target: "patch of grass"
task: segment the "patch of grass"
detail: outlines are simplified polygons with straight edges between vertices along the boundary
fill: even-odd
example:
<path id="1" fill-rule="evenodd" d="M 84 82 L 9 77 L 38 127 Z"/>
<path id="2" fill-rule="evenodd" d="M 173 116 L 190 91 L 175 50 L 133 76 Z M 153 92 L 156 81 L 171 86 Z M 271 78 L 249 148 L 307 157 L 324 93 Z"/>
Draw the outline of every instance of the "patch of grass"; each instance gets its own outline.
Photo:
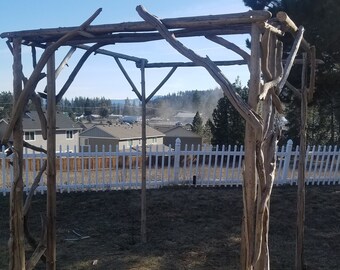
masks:
<path id="1" fill-rule="evenodd" d="M 143 246 L 140 242 L 140 191 L 134 190 L 103 192 L 65 193 L 57 194 L 57 269 L 146 269 L 150 270 L 191 269 L 239 269 L 240 244 L 242 211 L 242 190 L 238 188 L 200 188 L 174 187 L 147 191 L 147 231 L 148 243 Z M 307 186 L 306 197 L 305 246 L 305 260 L 310 269 L 340 269 L 340 190 L 340 186 Z M 274 187 L 271 203 L 270 235 L 271 269 L 294 269 L 296 204 L 296 186 Z M 2 216 L 0 223 L 0 269 L 6 269 L 8 258 L 7 250 L 8 228 L 8 197 L 0 197 L 0 209 Z M 40 213 L 45 213 L 45 195 L 35 195 L 30 216 L 30 228 L 37 237 L 40 233 Z M 90 238 L 74 241 L 68 240 L 76 237 L 73 231 Z M 44 265 L 40 263 L 37 269 L 44 269 Z"/>

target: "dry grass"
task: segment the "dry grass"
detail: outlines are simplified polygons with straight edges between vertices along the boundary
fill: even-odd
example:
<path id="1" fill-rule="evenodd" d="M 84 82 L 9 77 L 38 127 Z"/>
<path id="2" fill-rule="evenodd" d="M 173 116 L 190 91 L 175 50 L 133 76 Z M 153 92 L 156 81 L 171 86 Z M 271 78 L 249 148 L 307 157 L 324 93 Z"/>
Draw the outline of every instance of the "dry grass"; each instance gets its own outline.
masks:
<path id="1" fill-rule="evenodd" d="M 140 190 L 125 191 L 95 192 L 57 194 L 57 269 L 157 269 L 169 270 L 174 269 L 239 269 L 240 234 L 242 210 L 242 192 L 240 188 L 182 188 L 147 190 L 147 209 L 148 243 L 144 245 L 140 244 Z M 308 269 L 340 269 L 340 186 L 308 186 L 306 196 L 305 256 Z M 271 262 L 272 269 L 294 269 L 296 187 L 274 187 L 271 205 L 270 240 Z M 0 269 L 7 269 L 8 207 L 8 196 L 0 198 L 0 209 L 2 216 L 0 223 Z M 45 211 L 45 196 L 35 195 L 30 220 L 32 231 L 39 236 L 39 214 Z M 67 239 L 76 237 L 72 230 L 90 238 L 77 241 L 67 241 Z M 44 269 L 43 263 L 37 269 Z M 96 259 L 98 264 L 92 265 Z"/>

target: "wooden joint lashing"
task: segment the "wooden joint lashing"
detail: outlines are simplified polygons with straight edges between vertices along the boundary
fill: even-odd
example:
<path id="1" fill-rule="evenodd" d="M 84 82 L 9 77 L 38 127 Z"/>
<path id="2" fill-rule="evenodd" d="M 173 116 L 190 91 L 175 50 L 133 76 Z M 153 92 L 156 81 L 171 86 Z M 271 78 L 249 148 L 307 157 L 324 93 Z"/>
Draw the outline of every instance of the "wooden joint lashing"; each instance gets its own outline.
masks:
<path id="1" fill-rule="evenodd" d="M 285 32 L 274 26 L 267 22 L 259 22 L 258 24 L 259 26 L 264 32 L 268 30 L 273 33 L 279 36 L 284 36 L 285 34 Z"/>
<path id="2" fill-rule="evenodd" d="M 295 37 L 298 35 L 299 28 L 302 26 L 298 27 L 296 25 L 287 14 L 287 13 L 281 11 L 277 13 L 276 18 L 277 18 L 279 22 L 281 22 L 286 31 L 289 32 Z M 302 48 L 307 52 L 311 51 L 310 50 L 310 44 L 303 38 L 302 37 L 301 44 Z"/>
<path id="3" fill-rule="evenodd" d="M 270 89 L 274 87 L 278 87 L 277 86 L 281 80 L 282 78 L 283 77 L 279 76 L 278 77 L 271 81 L 264 83 L 264 85 L 262 87 L 262 91 L 259 96 L 259 100 L 264 100 L 267 96 L 269 92 Z"/>

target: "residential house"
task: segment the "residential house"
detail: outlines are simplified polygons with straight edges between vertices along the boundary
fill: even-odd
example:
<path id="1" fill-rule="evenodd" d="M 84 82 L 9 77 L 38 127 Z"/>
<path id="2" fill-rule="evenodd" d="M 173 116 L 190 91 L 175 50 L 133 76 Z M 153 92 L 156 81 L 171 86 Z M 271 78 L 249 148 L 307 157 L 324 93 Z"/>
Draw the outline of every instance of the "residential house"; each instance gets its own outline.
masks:
<path id="1" fill-rule="evenodd" d="M 184 125 L 188 123 L 192 123 L 196 113 L 188 112 L 178 112 L 177 114 L 173 116 L 173 120 L 176 121 L 178 125 L 182 124 Z"/>
<path id="2" fill-rule="evenodd" d="M 125 149 L 130 149 L 130 147 L 136 147 L 137 145 L 141 147 L 142 141 L 142 130 L 140 124 L 115 124 L 111 125 L 97 125 L 93 126 L 86 130 L 80 133 L 80 147 L 84 149 L 84 151 L 96 151 L 94 150 L 102 151 L 104 146 L 107 151 L 111 145 L 113 151 L 115 151 L 116 147 L 121 151 L 125 146 Z M 147 145 L 163 145 L 163 140 L 164 134 L 146 125 L 146 131 Z"/>
<path id="3" fill-rule="evenodd" d="M 171 148 L 174 148 L 176 139 L 179 138 L 181 141 L 181 150 L 184 150 L 187 143 L 188 147 L 188 150 L 190 150 L 193 144 L 195 150 L 196 149 L 198 145 L 202 145 L 202 137 L 199 135 L 195 133 L 180 126 L 176 126 L 162 132 L 165 134 L 164 140 L 164 144 L 167 146 L 171 145 Z"/>
<path id="4" fill-rule="evenodd" d="M 79 135 L 81 128 L 74 122 L 68 116 L 68 115 L 57 111 L 56 116 L 56 151 L 59 152 L 61 146 L 61 151 L 63 152 L 67 151 L 67 147 L 69 147 L 69 151 L 74 151 L 74 147 L 78 152 L 79 144 Z M 28 143 L 32 145 L 46 149 L 47 145 L 47 141 L 43 139 L 42 135 L 41 126 L 38 114 L 35 110 L 24 114 L 22 124 L 23 122 L 23 139 Z M 0 122 L 0 137 L 2 138 L 4 132 L 7 126 L 8 126 L 9 120 L 3 119 Z M 28 152 L 32 152 L 29 149 Z"/>

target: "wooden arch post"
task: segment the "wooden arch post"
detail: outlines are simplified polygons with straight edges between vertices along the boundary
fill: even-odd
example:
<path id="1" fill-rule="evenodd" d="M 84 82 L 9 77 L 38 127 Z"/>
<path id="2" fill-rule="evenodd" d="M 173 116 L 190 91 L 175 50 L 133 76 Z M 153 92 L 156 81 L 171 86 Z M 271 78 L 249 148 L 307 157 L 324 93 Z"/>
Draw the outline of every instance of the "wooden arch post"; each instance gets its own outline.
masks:
<path id="1" fill-rule="evenodd" d="M 50 57 L 47 63 L 47 239 L 46 262 L 46 270 L 56 270 L 56 101 L 55 74 L 55 57 L 54 52 Z"/>
<path id="2" fill-rule="evenodd" d="M 252 264 L 252 259 L 254 255 L 255 237 L 255 224 L 257 192 L 256 185 L 257 187 L 256 160 L 256 140 L 260 135 L 252 126 L 249 122 L 246 122 L 245 136 L 245 140 L 244 144 L 245 148 L 244 169 L 243 176 L 243 211 L 242 230 L 241 253 L 241 269 L 248 270 Z M 251 35 L 251 53 L 249 66 L 250 74 L 248 104 L 252 110 L 257 111 L 258 102 L 258 98 L 260 91 L 261 67 L 261 54 L 260 45 L 262 33 L 256 24 L 252 24 Z"/>
<path id="3" fill-rule="evenodd" d="M 22 116 L 20 116 L 14 124 L 13 133 L 13 142 L 14 156 L 13 160 L 14 174 L 14 181 L 11 187 L 10 200 L 10 236 L 8 244 L 9 248 L 9 252 L 13 254 L 9 259 L 9 270 L 18 270 L 25 269 L 25 254 L 24 241 L 23 218 L 23 177 L 22 173 L 23 169 L 22 167 L 23 155 L 23 135 Z M 13 42 L 13 92 L 14 103 L 15 105 L 22 91 L 22 81 L 21 42 L 21 38 L 16 38 Z"/>

